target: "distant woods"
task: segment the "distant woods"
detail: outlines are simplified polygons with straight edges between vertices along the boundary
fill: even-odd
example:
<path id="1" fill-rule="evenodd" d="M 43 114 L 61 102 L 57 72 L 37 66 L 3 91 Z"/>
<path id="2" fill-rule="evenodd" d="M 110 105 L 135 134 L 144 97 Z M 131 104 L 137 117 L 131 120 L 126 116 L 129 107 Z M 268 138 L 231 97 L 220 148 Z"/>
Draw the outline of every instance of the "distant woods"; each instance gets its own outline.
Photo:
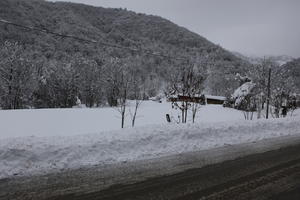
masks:
<path id="1" fill-rule="evenodd" d="M 161 85 L 164 81 L 158 72 L 149 71 L 146 64 L 137 56 L 133 57 L 117 58 L 106 56 L 101 56 L 89 58 L 79 53 L 69 56 L 64 56 L 62 60 L 54 59 L 48 59 L 36 52 L 28 46 L 26 48 L 16 42 L 10 42 L 6 41 L 0 48 L 0 98 L 0 108 L 7 109 L 40 108 L 70 108 L 78 104 L 78 99 L 88 107 L 95 107 L 107 105 L 112 106 L 117 106 L 123 102 L 119 99 L 146 99 L 157 94 L 161 88 Z"/>

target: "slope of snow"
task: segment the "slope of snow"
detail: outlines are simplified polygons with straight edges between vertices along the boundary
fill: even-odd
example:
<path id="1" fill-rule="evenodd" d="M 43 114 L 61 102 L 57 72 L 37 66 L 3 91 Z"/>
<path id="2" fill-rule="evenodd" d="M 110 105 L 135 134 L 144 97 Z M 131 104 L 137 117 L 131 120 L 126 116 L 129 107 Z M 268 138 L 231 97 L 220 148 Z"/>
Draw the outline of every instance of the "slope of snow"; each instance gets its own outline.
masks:
<path id="1" fill-rule="evenodd" d="M 215 120 L 218 122 L 199 122 L 195 124 L 188 124 L 184 125 L 176 124 L 146 125 L 136 128 L 127 128 L 123 130 L 99 131 L 99 133 L 87 134 L 74 136 L 33 136 L 10 138 L 2 138 L 0 141 L 0 179 L 14 175 L 28 175 L 53 172 L 67 169 L 71 169 L 86 166 L 106 164 L 153 158 L 186 152 L 203 150 L 229 145 L 252 142 L 268 138 L 290 135 L 300 134 L 300 110 L 295 111 L 295 116 L 282 119 L 261 120 L 249 121 L 235 119 L 231 119 L 231 115 L 228 115 L 232 110 L 223 109 L 222 107 L 212 106 L 208 106 L 203 109 L 199 119 L 205 119 L 205 110 L 210 111 L 215 108 L 213 116 L 219 115 L 218 110 L 224 113 L 217 118 L 208 116 L 207 119 Z M 145 109 L 155 109 L 145 105 Z M 227 122 L 222 118 L 226 116 Z"/>

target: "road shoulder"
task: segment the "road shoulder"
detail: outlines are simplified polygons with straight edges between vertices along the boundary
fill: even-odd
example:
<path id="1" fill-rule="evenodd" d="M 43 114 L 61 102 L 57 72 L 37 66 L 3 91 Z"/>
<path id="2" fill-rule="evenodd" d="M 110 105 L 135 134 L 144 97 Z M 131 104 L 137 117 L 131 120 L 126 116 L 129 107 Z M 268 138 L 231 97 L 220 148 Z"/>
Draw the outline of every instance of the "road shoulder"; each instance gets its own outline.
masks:
<path id="1" fill-rule="evenodd" d="M 110 186 L 120 184 L 128 184 L 142 181 L 150 178 L 169 175 L 179 173 L 191 169 L 199 168 L 228 160 L 232 160 L 249 155 L 261 153 L 282 148 L 289 146 L 300 144 L 300 136 L 285 136 L 285 137 L 262 140 L 257 142 L 237 145 L 227 145 L 223 147 L 214 149 L 196 152 L 192 152 L 149 160 L 144 160 L 127 163 L 121 163 L 114 165 L 110 165 L 96 166 L 74 170 L 67 170 L 60 173 L 50 174 L 41 176 L 23 177 L 16 177 L 9 179 L 0 180 L 0 199 L 4 199 L 8 197 L 15 199 L 22 196 L 22 199 L 43 199 L 50 196 L 56 196 L 62 194 L 67 194 L 99 191 L 107 188 Z"/>

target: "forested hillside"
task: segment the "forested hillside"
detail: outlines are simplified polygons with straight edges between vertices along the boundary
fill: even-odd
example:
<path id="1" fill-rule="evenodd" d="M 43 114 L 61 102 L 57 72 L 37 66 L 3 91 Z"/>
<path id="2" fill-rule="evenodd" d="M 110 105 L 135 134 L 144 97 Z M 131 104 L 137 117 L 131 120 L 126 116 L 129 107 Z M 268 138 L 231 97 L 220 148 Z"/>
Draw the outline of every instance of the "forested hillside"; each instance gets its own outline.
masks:
<path id="1" fill-rule="evenodd" d="M 249 66 L 248 62 L 242 60 L 231 53 L 188 30 L 160 17 L 136 13 L 122 9 L 110 9 L 70 3 L 55 3 L 38 0 L 0 0 L 0 18 L 6 20 L 23 25 L 41 28 L 64 34 L 72 35 L 83 38 L 115 44 L 138 49 L 147 49 L 154 53 L 164 54 L 171 57 L 186 58 L 189 62 L 163 57 L 151 56 L 144 53 L 121 49 L 54 36 L 39 32 L 34 32 L 8 25 L 0 24 L 0 83 L 1 108 L 12 108 L 73 107 L 80 98 L 82 103 L 92 106 L 99 106 L 108 103 L 112 106 L 116 104 L 116 97 L 121 91 L 121 87 L 128 85 L 129 98 L 148 98 L 164 91 L 171 80 L 180 71 L 187 66 L 194 65 L 205 79 L 203 91 L 215 95 L 228 95 L 238 86 L 233 77 L 237 72 L 244 74 Z"/>

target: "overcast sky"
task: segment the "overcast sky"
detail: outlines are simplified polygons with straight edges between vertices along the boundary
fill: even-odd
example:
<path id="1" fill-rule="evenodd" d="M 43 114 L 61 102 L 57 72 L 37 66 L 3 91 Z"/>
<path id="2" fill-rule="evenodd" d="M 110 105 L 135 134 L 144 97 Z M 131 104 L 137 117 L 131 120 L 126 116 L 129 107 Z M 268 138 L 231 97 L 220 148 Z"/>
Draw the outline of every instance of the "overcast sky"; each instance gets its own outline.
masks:
<path id="1" fill-rule="evenodd" d="M 205 37 L 209 40 L 229 50 L 243 53 L 249 55 L 256 55 L 260 56 L 267 55 L 288 55 L 296 57 L 300 57 L 300 0 L 63 0 L 104 7 L 123 8 L 137 12 L 162 16 L 181 26 L 183 26 Z"/>

